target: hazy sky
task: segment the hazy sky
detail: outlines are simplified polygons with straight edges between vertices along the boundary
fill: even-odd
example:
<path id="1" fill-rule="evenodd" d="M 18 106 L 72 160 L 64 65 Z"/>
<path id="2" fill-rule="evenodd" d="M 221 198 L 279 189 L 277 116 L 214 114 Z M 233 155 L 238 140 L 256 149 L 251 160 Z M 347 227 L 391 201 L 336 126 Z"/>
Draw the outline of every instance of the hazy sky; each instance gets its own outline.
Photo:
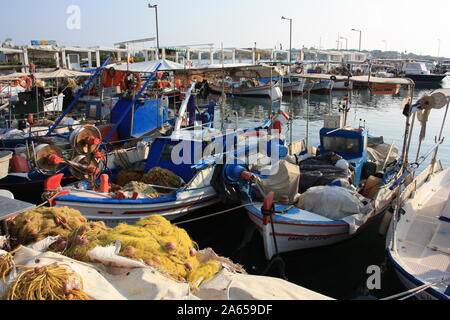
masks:
<path id="1" fill-rule="evenodd" d="M 450 11 L 450 0 L 429 0 L 425 2 L 416 0 L 277 0 L 151 0 L 158 6 L 160 37 L 160 46 L 166 46 L 213 43 L 219 48 L 223 42 L 224 47 L 252 47 L 256 41 L 258 48 L 272 48 L 281 42 L 284 49 L 289 47 L 289 22 L 281 19 L 283 15 L 293 19 L 293 47 L 318 47 L 321 42 L 323 48 L 336 48 L 338 35 L 348 38 L 348 49 L 358 48 L 359 33 L 350 31 L 353 28 L 363 30 L 362 49 L 386 49 L 391 50 L 412 52 L 423 54 L 437 55 L 441 38 L 440 54 L 450 57 L 450 39 L 448 35 L 448 15 Z M 30 40 L 54 40 L 63 45 L 93 46 L 98 45 L 112 46 L 115 42 L 151 37 L 155 36 L 155 11 L 147 7 L 148 0 L 18 0 L 12 1 L 2 0 L 4 9 L 0 21 L 0 42 L 9 36 L 18 45 L 30 44 Z M 66 23 L 69 17 L 66 12 L 69 5 L 78 5 L 81 10 L 81 28 L 77 30 L 69 30 Z M 347 41 L 342 40 L 344 49 Z"/>

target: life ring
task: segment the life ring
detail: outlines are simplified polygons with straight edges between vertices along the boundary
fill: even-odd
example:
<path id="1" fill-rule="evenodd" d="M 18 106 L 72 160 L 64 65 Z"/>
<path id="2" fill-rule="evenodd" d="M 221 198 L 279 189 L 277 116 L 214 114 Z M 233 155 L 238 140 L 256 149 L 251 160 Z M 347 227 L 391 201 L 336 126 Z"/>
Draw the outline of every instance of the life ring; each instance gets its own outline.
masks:
<path id="1" fill-rule="evenodd" d="M 303 72 L 303 67 L 299 67 L 295 69 L 296 74 L 302 74 Z"/>
<path id="2" fill-rule="evenodd" d="M 336 76 L 332 76 L 331 75 L 330 80 L 335 81 L 337 80 Z"/>
<path id="3" fill-rule="evenodd" d="M 31 87 L 32 85 L 32 81 L 30 77 L 26 76 L 22 76 L 18 82 L 18 83 L 22 88 L 27 89 Z"/>

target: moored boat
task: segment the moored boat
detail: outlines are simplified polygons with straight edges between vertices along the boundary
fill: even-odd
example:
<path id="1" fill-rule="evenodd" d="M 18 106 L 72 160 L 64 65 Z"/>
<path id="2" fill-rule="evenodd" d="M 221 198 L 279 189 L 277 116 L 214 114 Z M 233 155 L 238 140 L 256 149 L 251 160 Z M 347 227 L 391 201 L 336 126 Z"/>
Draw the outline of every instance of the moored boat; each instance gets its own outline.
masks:
<path id="1" fill-rule="evenodd" d="M 386 242 L 386 249 L 388 257 L 401 281 L 408 290 L 408 297 L 427 300 L 450 300 L 450 182 L 450 168 L 443 169 L 441 164 L 437 157 L 439 147 L 443 142 L 443 130 L 449 107 L 450 91 L 446 89 L 436 91 L 430 96 L 420 100 L 417 104 L 412 106 L 409 111 L 410 114 L 419 111 L 428 112 L 432 109 L 439 109 L 447 105 L 443 119 L 441 131 L 436 144 L 426 155 L 421 157 L 406 171 L 398 182 L 405 186 L 401 194 L 391 221 Z M 431 163 L 415 180 L 405 178 L 415 173 L 425 161 L 433 153 Z"/>

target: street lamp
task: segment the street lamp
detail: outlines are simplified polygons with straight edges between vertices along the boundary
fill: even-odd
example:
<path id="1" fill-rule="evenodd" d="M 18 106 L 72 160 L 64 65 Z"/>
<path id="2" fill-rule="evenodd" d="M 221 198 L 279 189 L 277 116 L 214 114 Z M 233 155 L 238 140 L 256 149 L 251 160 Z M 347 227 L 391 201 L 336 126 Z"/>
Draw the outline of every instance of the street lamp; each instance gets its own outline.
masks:
<path id="1" fill-rule="evenodd" d="M 159 36 L 158 19 L 158 14 L 157 7 L 156 3 L 155 5 L 148 4 L 148 7 L 151 8 L 155 9 L 156 21 L 156 32 L 157 48 L 156 59 L 159 59 Z"/>
<path id="2" fill-rule="evenodd" d="M 359 42 L 359 52 L 361 52 L 361 44 L 362 32 L 361 30 L 353 29 L 351 31 L 359 32 L 360 33 Z"/>
<path id="3" fill-rule="evenodd" d="M 289 20 L 290 22 L 290 41 L 289 58 L 289 62 L 293 61 L 292 60 L 292 20 L 291 18 L 287 18 L 283 16 L 282 16 L 281 20 Z"/>
<path id="4" fill-rule="evenodd" d="M 340 37 L 340 39 L 342 39 L 346 41 L 346 50 L 348 50 L 348 38 L 344 37 Z"/>

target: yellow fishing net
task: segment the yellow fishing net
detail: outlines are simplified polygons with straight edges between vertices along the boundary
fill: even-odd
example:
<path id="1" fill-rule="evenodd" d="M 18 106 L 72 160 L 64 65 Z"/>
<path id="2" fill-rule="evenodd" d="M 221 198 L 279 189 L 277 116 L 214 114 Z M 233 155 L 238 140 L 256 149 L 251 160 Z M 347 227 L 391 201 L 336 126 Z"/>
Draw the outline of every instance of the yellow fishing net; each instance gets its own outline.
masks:
<path id="1" fill-rule="evenodd" d="M 88 223 L 79 211 L 67 208 L 40 208 L 17 216 L 11 226 L 11 238 L 15 238 L 16 245 L 25 245 L 42 240 L 49 236 L 60 236 L 59 240 L 50 246 L 49 250 L 85 262 L 93 262 L 86 253 L 98 246 L 106 247 L 120 240 L 121 245 L 120 256 L 138 260 L 157 269 L 163 274 L 177 281 L 188 282 L 195 287 L 203 281 L 210 280 L 221 268 L 215 260 L 201 261 L 198 254 L 198 247 L 185 230 L 174 226 L 162 216 L 154 215 L 143 218 L 134 225 L 120 224 L 113 229 L 106 227 L 103 222 L 92 222 Z M 11 255 L 5 255 L 0 262 L 0 276 L 6 276 L 10 270 Z"/>
<path id="2" fill-rule="evenodd" d="M 26 270 L 19 274 L 14 281 L 8 288 L 6 295 L 6 300 L 91 300 L 83 291 L 83 286 L 82 279 L 68 267 L 63 265 L 53 265 L 49 266 L 32 268 L 28 267 L 21 267 Z"/>
<path id="3" fill-rule="evenodd" d="M 66 237 L 72 232 L 83 225 L 87 222 L 86 218 L 78 211 L 70 208 L 53 208 L 43 207 L 37 209 L 31 210 L 19 215 L 14 219 L 10 221 L 9 228 L 11 239 L 11 243 L 15 248 L 19 245 L 26 245 L 34 243 L 44 239 L 50 236 L 57 236 Z"/>
<path id="4" fill-rule="evenodd" d="M 143 261 L 147 265 L 157 268 L 163 274 L 177 281 L 188 282 L 194 285 L 212 278 L 221 269 L 216 261 L 201 262 L 198 258 L 197 245 L 189 236 L 186 231 L 170 224 L 168 220 L 158 215 L 154 215 L 140 219 L 135 225 L 120 224 L 112 230 L 95 224 L 87 228 L 81 228 L 73 232 L 68 238 L 66 245 L 66 249 L 62 251 L 63 254 L 78 260 L 86 262 L 93 262 L 86 253 L 98 246 L 108 246 L 120 240 L 121 245 L 120 256 Z"/>

